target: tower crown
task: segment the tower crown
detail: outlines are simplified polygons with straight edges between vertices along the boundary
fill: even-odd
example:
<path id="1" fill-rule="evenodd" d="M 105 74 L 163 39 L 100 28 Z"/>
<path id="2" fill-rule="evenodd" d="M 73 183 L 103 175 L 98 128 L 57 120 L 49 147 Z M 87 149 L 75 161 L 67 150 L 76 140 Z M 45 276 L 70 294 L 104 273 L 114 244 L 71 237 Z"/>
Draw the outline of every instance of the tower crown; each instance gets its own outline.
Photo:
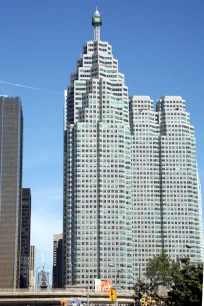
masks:
<path id="1" fill-rule="evenodd" d="M 102 20 L 99 12 L 97 8 L 96 7 L 96 11 L 95 11 L 93 16 L 92 19 L 92 24 L 94 28 L 94 40 L 100 40 L 100 27 L 102 24 Z"/>
<path id="2" fill-rule="evenodd" d="M 99 26 L 103 25 L 102 24 L 102 20 L 99 12 L 96 8 L 96 12 L 95 10 L 93 17 L 92 18 L 92 24 L 94 27 Z"/>
<path id="3" fill-rule="evenodd" d="M 96 9 L 96 10 L 94 14 L 94 16 L 99 16 L 100 18 L 100 14 L 97 8 Z"/>

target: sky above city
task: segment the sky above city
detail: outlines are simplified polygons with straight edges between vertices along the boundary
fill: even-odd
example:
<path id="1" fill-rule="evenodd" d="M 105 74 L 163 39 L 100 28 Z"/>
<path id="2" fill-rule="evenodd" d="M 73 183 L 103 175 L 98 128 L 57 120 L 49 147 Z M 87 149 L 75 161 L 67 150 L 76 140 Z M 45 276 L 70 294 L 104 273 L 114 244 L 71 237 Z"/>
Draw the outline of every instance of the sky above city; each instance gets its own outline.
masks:
<path id="1" fill-rule="evenodd" d="M 37 0 L 33 1 L 23 0 L 5 0 L 0 3 L 1 16 L 0 21 L 0 94 L 11 96 L 21 96 L 24 120 L 23 187 L 31 188 L 32 198 L 32 212 L 31 243 L 36 246 L 36 268 L 42 267 L 41 256 L 43 251 L 46 267 L 52 270 L 52 256 L 53 234 L 62 233 L 63 184 L 63 92 L 69 84 L 70 73 L 76 71 L 76 59 L 80 57 L 82 50 L 82 45 L 93 38 L 93 29 L 91 25 L 91 19 L 97 5 L 102 17 L 101 40 L 107 41 L 112 45 L 114 57 L 119 60 L 119 71 L 125 74 L 125 82 L 129 89 L 129 95 L 148 95 L 155 101 L 162 95 L 180 95 L 187 101 L 187 111 L 191 113 L 191 122 L 195 127 L 195 131 L 197 142 L 197 156 L 201 183 L 204 187 L 204 161 L 203 157 L 204 145 L 203 139 L 204 85 L 204 0 L 168 0 L 131 0 L 123 1 L 111 0 L 83 1 L 51 0 L 47 1 Z M 46 90 L 42 91 L 3 83 L 3 82 L 15 83 Z"/>

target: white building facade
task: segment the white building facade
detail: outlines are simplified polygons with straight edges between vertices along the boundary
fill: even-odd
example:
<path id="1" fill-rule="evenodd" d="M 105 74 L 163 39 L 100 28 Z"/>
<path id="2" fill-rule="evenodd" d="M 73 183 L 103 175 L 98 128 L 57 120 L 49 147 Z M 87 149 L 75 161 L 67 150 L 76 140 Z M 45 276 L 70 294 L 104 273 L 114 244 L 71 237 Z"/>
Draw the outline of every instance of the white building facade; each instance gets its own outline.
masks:
<path id="1" fill-rule="evenodd" d="M 115 279 L 116 273 L 121 288 L 128 289 L 134 281 L 129 274 L 133 273 L 138 278 L 144 276 L 147 260 L 165 249 L 172 259 L 187 256 L 201 260 L 203 243 L 202 230 L 201 196 L 196 160 L 194 128 L 190 123 L 189 115 L 185 109 L 185 101 L 180 97 L 163 97 L 157 101 L 156 112 L 154 108 L 154 102 L 147 96 L 134 96 L 128 99 L 128 89 L 124 81 L 124 75 L 118 72 L 118 61 L 112 56 L 112 47 L 107 43 L 100 40 L 101 17 L 97 10 L 92 21 L 94 28 L 94 39 L 83 46 L 82 57 L 77 60 L 77 68 L 70 78 L 70 84 L 65 92 L 64 117 L 64 185 L 63 260 L 64 268 L 63 285 L 82 285 L 94 289 L 94 279 Z"/>
<path id="2" fill-rule="evenodd" d="M 196 157 L 196 143 L 194 129 L 190 122 L 190 115 L 186 110 L 186 101 L 178 96 L 164 96 L 157 101 L 157 110 L 159 114 L 160 132 L 160 162 L 161 192 L 161 201 L 163 246 L 171 258 L 186 256 L 196 260 L 203 259 L 202 213 L 201 196 L 200 184 L 199 180 Z M 185 247 L 190 246 L 191 248 Z"/>
<path id="3" fill-rule="evenodd" d="M 115 278 L 116 268 L 108 268 L 109 263 L 124 267 L 128 272 L 132 274 L 132 234 L 131 169 L 131 137 L 129 119 L 129 107 L 128 90 L 124 82 L 124 75 L 118 72 L 118 63 L 112 54 L 112 48 L 108 43 L 98 40 L 100 36 L 100 25 L 101 19 L 97 10 L 93 19 L 95 30 L 95 41 L 89 41 L 83 48 L 83 56 L 77 62 L 77 71 L 71 74 L 70 84 L 65 94 L 64 157 L 64 243 L 64 284 L 87 285 L 94 289 L 94 279 L 100 278 L 107 279 Z M 128 289 L 131 282 L 126 274 L 121 274 L 120 285 Z"/>
<path id="4" fill-rule="evenodd" d="M 130 118 L 132 137 L 132 175 L 133 179 L 132 190 L 133 218 L 133 224 L 134 264 L 133 269 L 136 277 L 144 277 L 146 263 L 150 257 L 160 254 L 162 250 L 165 250 L 171 259 L 187 257 L 198 260 L 203 259 L 202 213 L 201 197 L 201 193 L 196 158 L 196 145 L 194 132 L 194 128 L 190 123 L 190 118 L 189 114 L 186 110 L 186 102 L 179 96 L 164 96 L 157 101 L 156 111 L 154 110 L 153 101 L 148 96 L 134 96 L 130 98 Z"/>
<path id="5" fill-rule="evenodd" d="M 31 245 L 30 248 L 29 265 L 29 288 L 30 290 L 34 290 L 35 288 L 35 255 L 36 251 L 35 246 Z"/>
<path id="6" fill-rule="evenodd" d="M 130 98 L 130 118 L 132 137 L 132 194 L 133 216 L 133 238 L 134 250 L 133 254 L 134 272 L 136 277 L 144 275 L 147 260 L 152 256 L 160 254 L 162 250 L 161 214 L 160 195 L 160 162 L 159 149 L 160 145 L 159 128 L 159 117 L 158 113 L 154 111 L 154 102 L 147 96 L 134 96 Z"/>

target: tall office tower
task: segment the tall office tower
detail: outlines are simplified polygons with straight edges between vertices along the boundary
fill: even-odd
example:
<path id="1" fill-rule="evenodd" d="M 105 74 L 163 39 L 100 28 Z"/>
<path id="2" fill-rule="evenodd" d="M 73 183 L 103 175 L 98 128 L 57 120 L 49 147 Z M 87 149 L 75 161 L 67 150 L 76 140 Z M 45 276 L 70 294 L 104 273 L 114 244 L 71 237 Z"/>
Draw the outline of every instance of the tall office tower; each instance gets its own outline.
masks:
<path id="1" fill-rule="evenodd" d="M 132 144 L 133 190 L 132 194 L 133 208 L 133 216 L 134 272 L 136 276 L 144 276 L 147 259 L 162 252 L 160 250 L 166 250 L 167 254 L 172 258 L 190 256 L 188 257 L 199 259 L 203 258 L 203 249 L 201 199 L 200 185 L 198 175 L 196 160 L 196 148 L 194 132 L 194 128 L 190 123 L 189 113 L 186 112 L 185 105 L 185 101 L 180 97 L 170 96 L 159 99 L 157 103 L 156 112 L 154 111 L 153 102 L 149 97 L 143 96 L 134 96 L 130 98 L 130 117 L 131 129 L 133 137 Z"/>
<path id="2" fill-rule="evenodd" d="M 21 227 L 21 257 L 20 278 L 20 287 L 23 288 L 28 288 L 29 282 L 29 266 L 30 246 L 30 237 L 31 217 L 31 193 L 30 188 L 23 188 L 22 191 L 22 206 Z"/>
<path id="3" fill-rule="evenodd" d="M 35 246 L 32 246 L 31 244 L 30 248 L 29 263 L 29 289 L 34 290 L 35 288 L 35 255 L 36 249 L 35 251 Z"/>
<path id="4" fill-rule="evenodd" d="M 186 109 L 186 102 L 180 96 L 166 96 L 161 98 L 157 102 L 157 110 L 159 114 L 160 122 L 160 170 L 162 225 L 161 229 L 163 236 L 162 244 L 169 255 L 173 258 L 176 256 L 183 257 L 187 256 L 196 259 L 204 258 L 202 227 L 202 217 L 201 194 L 196 158 L 196 142 L 194 132 L 194 128 L 190 122 L 190 116 Z M 192 247 L 187 249 L 186 245 Z"/>
<path id="5" fill-rule="evenodd" d="M 21 247 L 20 243 L 21 235 L 21 205 L 22 197 L 21 199 L 22 187 L 22 157 L 23 135 L 23 119 L 20 99 L 18 97 L 12 98 L 13 97 L 0 96 L 0 288 L 15 288 L 20 286 L 20 254 Z"/>
<path id="6" fill-rule="evenodd" d="M 62 288 L 62 250 L 63 238 L 63 234 L 57 234 L 59 235 L 54 235 L 53 240 L 53 286 L 51 287 L 56 288 Z"/>
<path id="7" fill-rule="evenodd" d="M 82 58 L 78 59 L 76 72 L 71 74 L 70 83 L 65 94 L 64 145 L 64 217 L 63 232 L 64 242 L 63 246 L 64 254 L 64 285 L 76 284 L 81 285 L 86 285 L 93 289 L 95 278 L 115 279 L 118 268 L 110 268 L 109 264 L 123 266 L 128 272 L 132 273 L 132 214 L 131 191 L 131 137 L 129 119 L 129 109 L 128 90 L 124 82 L 124 75 L 118 72 L 118 61 L 112 56 L 112 47 L 106 42 L 100 41 L 100 32 L 101 18 L 97 9 L 92 19 L 92 23 L 94 27 L 94 40 L 86 43 L 83 47 Z M 131 280 L 124 270 L 120 275 L 120 285 L 124 288 L 129 288 Z"/>
<path id="8" fill-rule="evenodd" d="M 159 125 L 158 114 L 154 110 L 154 102 L 147 96 L 134 96 L 130 98 L 130 120 L 132 136 L 132 179 L 133 189 L 132 193 L 133 215 L 133 239 L 134 249 L 133 256 L 134 272 L 136 277 L 144 275 L 146 267 L 147 260 L 154 255 L 160 254 L 162 249 L 161 240 L 162 242 L 161 227 L 160 196 L 160 177 L 159 138 Z"/>

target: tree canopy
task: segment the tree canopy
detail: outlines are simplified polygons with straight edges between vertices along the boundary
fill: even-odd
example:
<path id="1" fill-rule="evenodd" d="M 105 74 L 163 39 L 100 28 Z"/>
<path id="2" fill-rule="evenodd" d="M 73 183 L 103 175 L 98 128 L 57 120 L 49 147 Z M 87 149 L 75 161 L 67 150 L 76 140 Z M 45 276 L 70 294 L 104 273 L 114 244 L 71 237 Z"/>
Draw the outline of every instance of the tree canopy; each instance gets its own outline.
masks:
<path id="1" fill-rule="evenodd" d="M 196 267 L 195 265 L 191 265 L 189 261 L 187 261 L 183 266 L 180 271 L 174 278 L 174 284 L 171 291 L 170 295 L 174 303 L 175 301 L 177 306 L 201 306 L 202 302 L 202 293 L 203 271 L 203 267 Z"/>
<path id="2" fill-rule="evenodd" d="M 158 290 L 159 286 L 164 286 L 168 289 L 172 288 L 172 287 L 174 280 L 174 275 L 178 273 L 179 269 L 179 264 L 177 263 L 171 262 L 167 254 L 163 251 L 161 254 L 150 259 L 147 265 L 146 272 L 146 277 L 150 280 L 150 284 L 151 290 L 156 291 Z"/>
<path id="3" fill-rule="evenodd" d="M 138 280 L 135 286 L 135 290 L 137 295 L 141 292 L 151 292 L 155 296 L 161 298 L 161 300 L 165 301 L 166 305 L 185 306 L 201 306 L 202 302 L 202 292 L 203 270 L 202 263 L 198 264 L 192 264 L 189 259 L 190 258 L 181 259 L 176 262 L 172 262 L 166 253 L 162 252 L 161 254 L 150 259 L 147 265 L 146 270 L 146 275 L 147 281 Z M 168 292 L 168 296 L 164 297 L 160 296 L 159 290 L 160 286 L 165 287 L 167 292 Z"/>

